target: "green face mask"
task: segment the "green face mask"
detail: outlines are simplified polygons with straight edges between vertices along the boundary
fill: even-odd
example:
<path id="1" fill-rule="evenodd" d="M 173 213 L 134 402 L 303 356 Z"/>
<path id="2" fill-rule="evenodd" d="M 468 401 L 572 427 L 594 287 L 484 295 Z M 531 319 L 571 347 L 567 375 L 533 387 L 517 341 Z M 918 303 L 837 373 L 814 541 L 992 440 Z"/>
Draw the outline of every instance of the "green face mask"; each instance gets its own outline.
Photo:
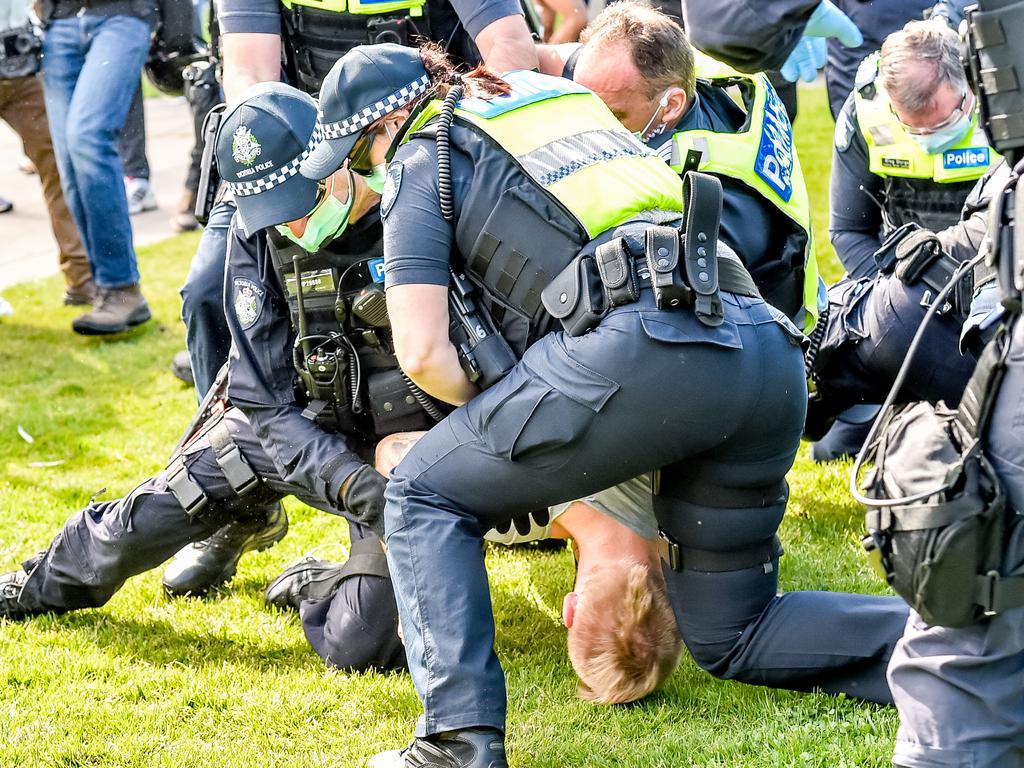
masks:
<path id="1" fill-rule="evenodd" d="M 385 186 L 387 175 L 387 167 L 385 163 L 374 166 L 371 173 L 363 177 L 368 187 L 377 194 L 382 194 Z"/>
<path id="2" fill-rule="evenodd" d="M 319 250 L 327 243 L 336 238 L 345 230 L 354 201 L 353 187 L 351 177 L 347 201 L 340 201 L 333 194 L 333 179 L 331 190 L 325 193 L 325 198 L 314 210 L 307 220 L 305 229 L 301 237 L 297 237 L 287 225 L 278 225 L 276 230 L 311 254 Z"/>

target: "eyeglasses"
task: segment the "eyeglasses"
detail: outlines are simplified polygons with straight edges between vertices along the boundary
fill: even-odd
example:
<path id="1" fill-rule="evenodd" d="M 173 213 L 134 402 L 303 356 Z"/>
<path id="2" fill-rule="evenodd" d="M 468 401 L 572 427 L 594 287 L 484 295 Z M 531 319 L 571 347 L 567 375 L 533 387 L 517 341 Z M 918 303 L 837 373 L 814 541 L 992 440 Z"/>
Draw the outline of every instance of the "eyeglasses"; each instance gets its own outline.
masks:
<path id="1" fill-rule="evenodd" d="M 963 117 L 966 112 L 966 107 L 969 91 L 965 91 L 958 105 L 951 113 L 948 117 L 936 125 L 928 128 L 919 128 L 907 125 L 896 112 L 890 103 L 890 110 L 909 135 L 925 136 L 937 133 L 953 125 Z"/>
<path id="2" fill-rule="evenodd" d="M 370 151 L 381 129 L 380 124 L 362 135 L 353 146 L 348 156 L 348 166 L 350 170 L 364 176 L 372 173 L 373 165 L 370 159 Z"/>
<path id="3" fill-rule="evenodd" d="M 324 179 L 317 182 L 317 191 L 314 205 L 310 210 L 303 218 L 307 218 L 313 215 L 323 204 L 327 197 L 327 180 Z M 276 225 L 276 229 L 283 235 L 290 230 L 289 224 L 292 222 L 287 222 L 282 224 Z"/>

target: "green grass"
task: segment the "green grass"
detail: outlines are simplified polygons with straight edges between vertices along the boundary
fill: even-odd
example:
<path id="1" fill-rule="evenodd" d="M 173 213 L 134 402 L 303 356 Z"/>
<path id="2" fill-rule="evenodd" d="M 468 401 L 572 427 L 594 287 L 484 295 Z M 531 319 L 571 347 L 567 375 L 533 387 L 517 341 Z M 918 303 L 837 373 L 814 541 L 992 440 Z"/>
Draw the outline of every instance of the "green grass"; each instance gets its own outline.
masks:
<path id="1" fill-rule="evenodd" d="M 170 601 L 159 589 L 159 570 L 131 580 L 105 608 L 0 626 L 0 766 L 219 766 L 348 766 L 408 739 L 418 706 L 411 684 L 404 675 L 349 675 L 331 671 L 307 648 L 296 616 L 264 610 L 261 589 L 285 566 L 314 546 L 346 538 L 340 521 L 288 501 L 293 531 L 282 543 L 262 554 L 247 556 L 229 589 L 212 599 Z M 47 544 L 61 523 L 103 487 L 110 499 L 161 468 L 194 406 L 193 396 L 168 373 L 169 358 L 184 345 L 177 292 L 198 238 L 187 234 L 141 252 L 144 287 L 156 319 L 116 341 L 75 337 L 68 326 L 76 311 L 59 306 L 59 277 L 3 291 L 18 313 L 0 324 L 3 388 L 0 392 L 0 569 L 8 569 Z M 562 594 L 572 585 L 570 554 L 494 550 L 490 554 L 499 654 L 509 675 L 510 757 L 514 766 L 699 766 L 703 768 L 818 766 L 833 768 L 887 765 L 897 720 L 892 710 L 848 700 L 776 691 L 714 680 L 686 657 L 665 690 L 633 707 L 599 708 L 578 701 L 558 619 Z M 802 455 L 791 477 L 793 498 L 782 532 L 787 551 L 781 572 L 784 589 L 820 588 L 882 592 L 859 553 L 860 513 L 844 492 L 847 466 L 816 468 Z M 831 125 L 820 88 L 803 88 L 797 140 L 817 212 L 819 256 L 832 259 L 824 232 Z M 18 436 L 18 425 L 35 438 L 31 445 Z M 59 460 L 65 463 L 49 468 L 31 464 Z"/>

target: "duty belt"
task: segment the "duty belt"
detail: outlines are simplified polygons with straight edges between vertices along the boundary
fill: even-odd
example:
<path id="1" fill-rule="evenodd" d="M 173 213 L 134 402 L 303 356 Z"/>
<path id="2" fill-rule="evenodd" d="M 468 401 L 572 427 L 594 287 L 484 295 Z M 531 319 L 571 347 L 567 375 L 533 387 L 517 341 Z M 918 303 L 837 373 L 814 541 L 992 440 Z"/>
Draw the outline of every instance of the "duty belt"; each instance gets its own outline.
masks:
<path id="1" fill-rule="evenodd" d="M 741 548 L 722 552 L 683 546 L 663 530 L 659 530 L 658 546 L 661 558 L 673 571 L 680 572 L 684 570 L 712 573 L 743 570 L 761 565 L 766 573 L 771 573 L 774 568 L 774 562 L 784 551 L 778 536 Z"/>
<path id="2" fill-rule="evenodd" d="M 702 245 L 703 255 L 694 255 L 691 268 L 680 264 L 680 233 L 672 227 L 651 227 L 641 248 L 634 238 L 617 238 L 599 246 L 594 253 L 577 256 L 543 291 L 542 300 L 549 313 L 561 322 L 566 332 L 572 336 L 580 335 L 595 327 L 611 309 L 638 300 L 642 289 L 653 288 L 659 297 L 659 308 L 691 307 L 701 320 L 712 326 L 719 323 L 708 317 L 714 310 L 714 297 L 718 290 L 759 299 L 760 294 L 751 277 L 737 257 L 730 255 L 711 256 Z M 697 280 L 706 276 L 705 283 L 714 284 L 714 290 L 701 291 L 692 287 L 686 273 L 693 271 Z"/>

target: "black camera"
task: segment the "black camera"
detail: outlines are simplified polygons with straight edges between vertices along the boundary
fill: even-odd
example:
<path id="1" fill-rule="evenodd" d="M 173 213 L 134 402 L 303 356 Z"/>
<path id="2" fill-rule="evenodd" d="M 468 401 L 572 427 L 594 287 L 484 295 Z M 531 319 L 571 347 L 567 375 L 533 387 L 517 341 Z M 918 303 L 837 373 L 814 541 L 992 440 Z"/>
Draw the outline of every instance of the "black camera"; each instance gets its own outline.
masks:
<path id="1" fill-rule="evenodd" d="M 0 33 L 0 79 L 12 79 L 31 76 L 39 72 L 41 67 L 41 59 L 42 43 L 34 27 L 30 26 L 24 26 Z"/>

